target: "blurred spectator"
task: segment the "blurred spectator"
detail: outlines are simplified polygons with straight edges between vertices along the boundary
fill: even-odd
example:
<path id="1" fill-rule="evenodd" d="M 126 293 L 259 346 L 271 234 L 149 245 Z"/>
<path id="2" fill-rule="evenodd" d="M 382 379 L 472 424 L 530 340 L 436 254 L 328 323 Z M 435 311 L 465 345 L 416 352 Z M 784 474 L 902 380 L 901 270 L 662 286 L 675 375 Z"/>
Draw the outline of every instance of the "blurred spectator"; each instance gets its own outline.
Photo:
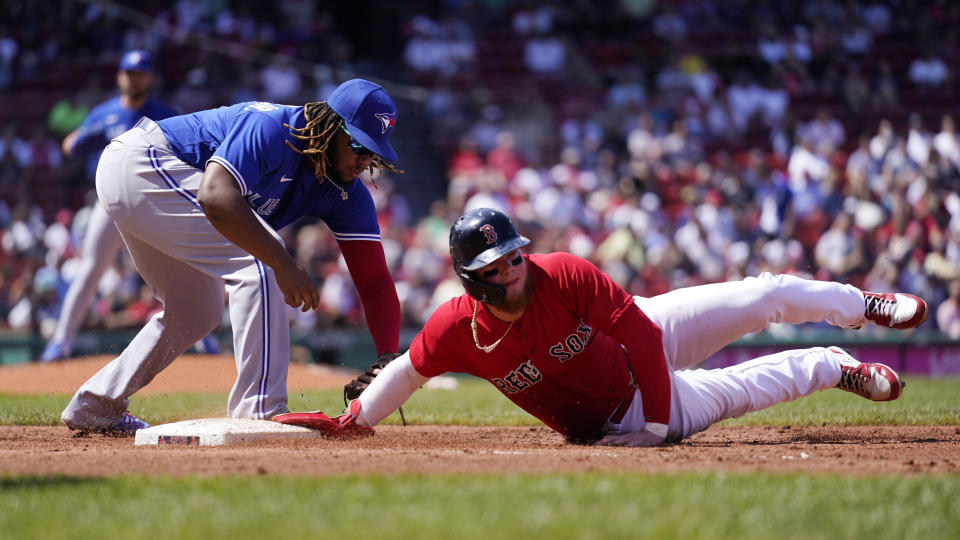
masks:
<path id="1" fill-rule="evenodd" d="M 653 15 L 652 22 L 653 31 L 656 35 L 665 40 L 673 42 L 678 42 L 686 36 L 687 32 L 687 25 L 683 18 L 678 15 L 676 8 L 673 3 L 661 3 L 657 13 Z"/>
<path id="2" fill-rule="evenodd" d="M 949 283 L 948 290 L 948 298 L 937 307 L 936 318 L 937 326 L 950 340 L 960 340 L 960 279 L 955 279 Z"/>
<path id="3" fill-rule="evenodd" d="M 512 133 L 508 131 L 502 131 L 497 136 L 496 140 L 497 144 L 488 154 L 486 160 L 487 166 L 503 175 L 506 180 L 512 180 L 523 165 L 515 151 L 515 141 Z"/>
<path id="4" fill-rule="evenodd" d="M 500 172 L 484 167 L 475 178 L 476 188 L 463 204 L 464 212 L 478 208 L 492 208 L 505 211 L 509 208 L 509 204 L 506 194 L 506 180 Z"/>
<path id="5" fill-rule="evenodd" d="M 927 164 L 930 158 L 931 142 L 931 135 L 923 129 L 923 121 L 921 116 L 916 113 L 912 113 L 909 118 L 909 129 L 907 137 L 906 146 L 907 156 L 916 164 L 921 167 Z"/>
<path id="6" fill-rule="evenodd" d="M 871 92 L 869 83 L 863 76 L 859 65 L 854 63 L 848 66 L 843 82 L 843 94 L 846 105 L 853 111 L 859 111 L 864 107 L 870 104 L 871 100 Z"/>
<path id="7" fill-rule="evenodd" d="M 859 138 L 857 147 L 850 154 L 847 160 L 845 170 L 847 177 L 857 174 L 862 174 L 864 179 L 876 172 L 877 168 L 877 162 L 871 153 L 870 148 L 871 137 L 866 134 L 861 134 Z"/>
<path id="8" fill-rule="evenodd" d="M 503 128 L 503 112 L 500 106 L 493 104 L 485 104 L 480 111 L 480 116 L 469 130 L 469 136 L 472 138 L 478 153 L 485 155 L 496 146 L 496 139 Z"/>
<path id="9" fill-rule="evenodd" d="M 567 60 L 567 50 L 564 41 L 555 35 L 544 32 L 529 39 L 524 47 L 524 63 L 528 70 L 534 74 L 551 75 L 560 74 L 565 68 Z"/>
<path id="10" fill-rule="evenodd" d="M 946 159 L 956 167 L 960 168 L 960 140 L 956 131 L 956 127 L 952 116 L 948 115 L 943 115 L 941 122 L 941 131 L 936 134 L 932 140 L 931 146 L 942 158 Z"/>
<path id="11" fill-rule="evenodd" d="M 841 212 L 835 219 L 829 230 L 822 235 L 816 244 L 815 261 L 822 271 L 826 272 L 824 279 L 842 281 L 849 277 L 849 273 L 857 269 L 863 261 L 863 254 L 861 244 L 852 229 L 852 220 L 849 214 Z"/>
<path id="12" fill-rule="evenodd" d="M 930 46 L 923 55 L 912 60 L 908 69 L 908 76 L 910 81 L 919 87 L 926 89 L 939 88 L 945 85 L 949 77 L 949 71 L 946 64 L 936 53 Z"/>
<path id="13" fill-rule="evenodd" d="M 870 155 L 873 159 L 882 164 L 886 159 L 888 155 L 896 146 L 899 140 L 894 131 L 892 122 L 885 118 L 880 121 L 878 132 L 870 139 L 869 146 Z"/>
<path id="14" fill-rule="evenodd" d="M 757 51 L 759 56 L 765 61 L 770 64 L 778 64 L 786 58 L 788 53 L 788 49 L 787 45 L 783 39 L 778 33 L 776 28 L 772 22 L 769 21 L 762 24 L 757 44 Z"/>
<path id="15" fill-rule="evenodd" d="M 840 44 L 844 52 L 852 56 L 864 56 L 870 53 L 873 45 L 873 35 L 870 29 L 862 23 L 856 22 L 847 26 L 840 38 Z"/>
<path id="16" fill-rule="evenodd" d="M 875 34 L 882 35 L 890 31 L 893 25 L 893 14 L 890 6 L 883 2 L 874 1 L 866 5 L 862 5 L 860 9 L 860 16 L 869 29 Z"/>
<path id="17" fill-rule="evenodd" d="M 452 179 L 456 179 L 460 177 L 467 179 L 472 179 L 481 168 L 484 162 L 482 157 L 477 152 L 475 139 L 468 135 L 463 135 L 460 139 L 458 150 L 450 157 L 447 169 L 447 174 Z"/>
<path id="18" fill-rule="evenodd" d="M 48 126 L 52 132 L 61 137 L 72 131 L 78 127 L 89 112 L 89 104 L 85 103 L 74 97 L 72 98 L 66 97 L 55 103 L 50 112 L 48 118 Z"/>
<path id="19" fill-rule="evenodd" d="M 610 83 L 606 91 L 606 104 L 611 108 L 615 110 L 631 110 L 646 103 L 647 99 L 647 94 L 644 79 L 639 67 L 634 67 L 626 73 L 613 75 Z"/>
<path id="20" fill-rule="evenodd" d="M 273 57 L 269 63 L 260 72 L 260 84 L 263 90 L 263 100 L 278 103 L 285 103 L 301 101 L 298 97 L 302 89 L 302 82 L 300 73 L 293 65 L 292 58 L 287 54 L 278 54 Z M 201 110 L 207 107 L 203 107 L 199 109 L 189 109 L 192 110 Z"/>
<path id="21" fill-rule="evenodd" d="M 838 149 L 842 148 L 845 141 L 845 131 L 841 123 L 826 110 L 821 108 L 816 113 L 815 117 L 802 128 L 801 138 L 814 142 L 816 153 L 821 156 L 828 156 Z"/>
<path id="22" fill-rule="evenodd" d="M 537 5 L 532 5 L 523 6 L 516 10 L 511 18 L 511 25 L 514 32 L 520 36 L 525 36 L 533 34 L 549 32 L 553 30 L 554 19 L 551 7 L 543 4 Z"/>
<path id="23" fill-rule="evenodd" d="M 873 98 L 873 105 L 876 107 L 885 108 L 895 107 L 900 104 L 900 84 L 896 78 L 889 62 L 882 59 L 879 63 L 878 68 L 871 82 L 871 91 Z"/>
<path id="24" fill-rule="evenodd" d="M 799 145 L 795 146 L 789 160 L 787 168 L 790 182 L 791 190 L 795 193 L 806 191 L 810 183 L 817 184 L 825 178 L 829 169 L 829 164 L 825 157 L 818 152 L 814 146 L 815 140 L 809 136 L 804 136 Z"/>
<path id="25" fill-rule="evenodd" d="M 149 319 L 154 314 L 162 309 L 162 305 L 155 297 L 151 288 L 145 284 L 141 284 L 135 299 L 129 303 L 124 303 L 121 308 L 117 311 L 107 313 L 103 320 L 104 327 L 108 329 L 137 328 L 142 327 Z"/>
<path id="26" fill-rule="evenodd" d="M 740 131 L 745 131 L 751 118 L 758 110 L 759 95 L 763 91 L 751 78 L 746 72 L 740 72 L 735 75 L 733 83 L 727 88 L 726 97 L 733 125 Z"/>
<path id="27" fill-rule="evenodd" d="M 37 125 L 30 139 L 26 140 L 15 140 L 12 148 L 14 157 L 21 168 L 40 169 L 51 169 L 57 167 L 62 161 L 62 155 L 60 145 L 51 135 L 44 125 Z"/>
<path id="28" fill-rule="evenodd" d="M 185 113 L 194 112 L 207 109 L 215 106 L 213 102 L 214 97 L 207 86 L 207 72 L 203 67 L 197 66 L 188 71 L 185 82 L 173 93 L 173 101 L 181 111 Z"/>
<path id="29" fill-rule="evenodd" d="M 793 29 L 793 33 L 788 39 L 786 54 L 787 61 L 795 61 L 804 64 L 808 64 L 812 59 L 812 53 L 809 42 L 810 38 L 808 29 L 802 25 L 796 25 Z"/>
<path id="30" fill-rule="evenodd" d="M 782 79 L 779 73 L 775 71 L 768 76 L 765 87 L 761 87 L 756 97 L 759 109 L 763 123 L 768 127 L 779 125 L 782 121 L 787 112 L 789 105 L 789 96 L 784 87 Z"/>
<path id="31" fill-rule="evenodd" d="M 705 101 L 709 99 L 713 96 L 715 89 L 719 86 L 720 76 L 710 68 L 702 55 L 689 52 L 684 54 L 679 58 L 678 65 L 686 78 L 686 84 L 696 97 L 701 101 Z"/>
<path id="32" fill-rule="evenodd" d="M 13 35 L 4 27 L 0 29 L 0 89 L 10 87 L 13 82 L 14 76 L 14 66 L 19 50 L 19 44 Z"/>
<path id="33" fill-rule="evenodd" d="M 404 52 L 404 60 L 419 73 L 431 73 L 450 74 L 470 69 L 476 56 L 476 49 L 473 34 L 466 22 L 448 12 L 439 23 L 427 16 L 421 13 L 410 20 L 410 25 L 413 36 L 407 43 Z"/>

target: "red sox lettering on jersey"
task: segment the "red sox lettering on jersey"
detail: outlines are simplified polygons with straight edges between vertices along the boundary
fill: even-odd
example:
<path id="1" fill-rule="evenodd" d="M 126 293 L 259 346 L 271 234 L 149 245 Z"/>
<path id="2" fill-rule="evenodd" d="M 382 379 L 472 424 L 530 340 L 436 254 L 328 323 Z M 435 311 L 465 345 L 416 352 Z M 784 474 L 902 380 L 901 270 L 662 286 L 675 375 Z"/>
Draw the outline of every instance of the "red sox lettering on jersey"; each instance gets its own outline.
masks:
<path id="1" fill-rule="evenodd" d="M 529 359 L 516 368 L 503 378 L 491 378 L 492 382 L 503 391 L 512 394 L 526 389 L 542 380 L 542 374 Z M 577 355 L 585 349 L 592 333 L 592 328 L 581 319 L 576 331 L 570 334 L 566 338 L 549 349 L 550 356 L 563 363 Z"/>
<path id="2" fill-rule="evenodd" d="M 531 360 L 527 360 L 503 378 L 493 378 L 489 380 L 505 393 L 512 394 L 526 389 L 542 380 L 542 374 L 536 367 Z"/>
<path id="3" fill-rule="evenodd" d="M 551 347 L 549 352 L 551 356 L 557 359 L 562 363 L 570 359 L 584 350 L 589 342 L 590 337 L 593 329 L 582 320 L 581 318 L 576 332 L 569 335 L 562 341 Z"/>
<path id="4" fill-rule="evenodd" d="M 513 402 L 563 435 L 580 436 L 595 431 L 633 390 L 628 363 L 634 361 L 645 371 L 644 361 L 651 358 L 662 363 L 662 346 L 656 326 L 638 311 L 631 296 L 613 283 L 611 279 L 590 263 L 568 254 L 556 253 L 548 255 L 525 255 L 533 285 L 534 294 L 512 330 L 506 333 L 507 325 L 482 308 L 477 316 L 476 323 L 482 338 L 504 336 L 502 343 L 491 353 L 483 352 L 473 343 L 471 325 L 476 301 L 466 294 L 440 306 L 411 344 L 410 357 L 414 367 L 422 376 L 431 377 L 447 372 L 469 373 L 488 380 Z M 619 321 L 631 309 L 640 314 L 629 326 L 620 326 Z M 664 385 L 669 393 L 669 380 L 666 376 Z M 626 344 L 633 346 L 628 358 Z M 490 230 L 479 229 L 486 234 L 496 234 Z"/>

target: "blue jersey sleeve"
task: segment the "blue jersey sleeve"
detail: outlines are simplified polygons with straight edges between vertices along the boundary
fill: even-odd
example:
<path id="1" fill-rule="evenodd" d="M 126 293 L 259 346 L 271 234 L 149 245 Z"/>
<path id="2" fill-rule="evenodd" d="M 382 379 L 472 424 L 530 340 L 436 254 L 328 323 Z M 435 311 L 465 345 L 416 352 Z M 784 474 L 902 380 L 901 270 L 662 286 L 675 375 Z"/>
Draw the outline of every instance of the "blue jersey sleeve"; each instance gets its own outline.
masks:
<path id="1" fill-rule="evenodd" d="M 75 155 L 84 155 L 96 152 L 94 160 L 98 159 L 99 151 L 104 147 L 114 138 L 133 127 L 141 118 L 145 116 L 153 120 L 161 120 L 176 115 L 176 111 L 163 103 L 150 99 L 140 108 L 136 110 L 125 108 L 119 98 L 113 98 L 99 105 L 92 110 L 77 129 L 77 136 L 71 151 Z"/>
<path id="2" fill-rule="evenodd" d="M 359 240 L 380 241 L 380 231 L 377 219 L 376 209 L 371 195 L 361 180 L 355 179 L 347 189 L 348 199 L 343 201 L 338 194 L 336 197 L 337 203 L 333 212 L 328 208 L 320 213 L 313 213 L 325 221 L 338 242 Z M 328 178 L 327 182 L 332 182 Z"/>
<path id="3" fill-rule="evenodd" d="M 106 121 L 119 115 L 119 106 L 115 99 L 103 103 L 95 107 L 85 118 L 76 131 L 76 138 L 70 153 L 76 156 L 83 156 L 95 151 L 97 152 L 110 142 L 108 130 L 111 124 Z"/>
<path id="4" fill-rule="evenodd" d="M 248 195 L 252 187 L 269 178 L 278 171 L 283 163 L 286 147 L 283 141 L 288 137 L 289 130 L 281 125 L 277 120 L 265 114 L 258 113 L 255 109 L 250 109 L 239 115 L 219 146 L 208 161 L 214 161 L 226 168 L 237 180 L 240 186 L 242 195 Z"/>

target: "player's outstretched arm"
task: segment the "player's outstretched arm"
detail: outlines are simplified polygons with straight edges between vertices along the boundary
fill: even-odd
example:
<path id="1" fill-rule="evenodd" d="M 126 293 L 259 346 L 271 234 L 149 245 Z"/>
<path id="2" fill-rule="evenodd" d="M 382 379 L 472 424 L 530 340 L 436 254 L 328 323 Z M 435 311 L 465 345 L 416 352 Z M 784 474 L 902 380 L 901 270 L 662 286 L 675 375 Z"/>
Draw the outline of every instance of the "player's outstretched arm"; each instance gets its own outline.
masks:
<path id="1" fill-rule="evenodd" d="M 605 444 L 636 446 L 650 446 L 662 443 L 665 439 L 669 422 L 671 405 L 671 385 L 669 369 L 663 350 L 661 329 L 632 303 L 624 311 L 616 325 L 610 330 L 609 335 L 624 345 L 631 371 L 640 394 L 646 422 L 645 434 L 641 441 L 633 441 L 629 444 L 609 438 Z M 651 445 L 647 442 L 660 439 Z"/>
<path id="2" fill-rule="evenodd" d="M 387 353 L 397 353 L 399 349 L 399 338 L 401 322 L 401 308 L 394 281 L 388 268 L 382 244 L 378 241 L 355 240 L 339 242 L 340 248 L 362 303 L 369 330 L 373 338 L 377 350 L 378 358 Z"/>
<path id="3" fill-rule="evenodd" d="M 79 136 L 79 128 L 66 135 L 61 144 L 61 150 L 65 157 L 69 158 L 73 156 L 74 149 L 78 140 Z"/>
<path id="4" fill-rule="evenodd" d="M 308 273 L 298 265 L 282 245 L 256 216 L 242 195 L 236 180 L 222 165 L 212 161 L 207 164 L 198 192 L 198 201 L 211 224 L 229 240 L 272 268 L 286 303 L 292 307 L 301 307 L 303 312 L 319 306 L 319 293 Z"/>
<path id="5" fill-rule="evenodd" d="M 321 412 L 288 413 L 276 416 L 273 420 L 281 423 L 317 429 L 330 438 L 347 439 L 373 435 L 375 431 L 371 428 L 398 409 L 428 378 L 418 374 L 409 357 L 409 353 L 405 353 L 386 366 L 361 395 L 358 399 L 351 401 L 346 411 L 336 418 L 331 418 Z"/>
<path id="6" fill-rule="evenodd" d="M 414 392 L 430 379 L 420 374 L 414 367 L 408 351 L 389 363 L 356 400 L 362 403 L 360 422 L 365 425 L 372 426 L 378 423 L 391 414 L 407 401 Z"/>

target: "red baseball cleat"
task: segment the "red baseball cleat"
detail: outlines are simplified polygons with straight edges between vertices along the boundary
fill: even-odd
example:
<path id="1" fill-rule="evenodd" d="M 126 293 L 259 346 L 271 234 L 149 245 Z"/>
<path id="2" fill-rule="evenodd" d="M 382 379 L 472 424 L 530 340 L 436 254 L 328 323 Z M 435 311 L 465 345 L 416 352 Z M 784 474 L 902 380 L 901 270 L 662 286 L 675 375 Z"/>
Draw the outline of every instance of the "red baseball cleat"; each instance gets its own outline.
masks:
<path id="1" fill-rule="evenodd" d="M 924 300 L 916 296 L 903 293 L 882 293 L 864 292 L 865 304 L 864 317 L 875 324 L 896 329 L 908 329 L 917 327 L 927 319 L 927 306 Z"/>
<path id="2" fill-rule="evenodd" d="M 863 363 L 856 360 L 844 350 L 838 347 L 830 347 L 829 350 L 839 356 L 841 364 L 841 378 L 836 387 L 874 401 L 892 401 L 898 398 L 906 384 L 895 371 L 883 364 L 877 363 Z"/>

